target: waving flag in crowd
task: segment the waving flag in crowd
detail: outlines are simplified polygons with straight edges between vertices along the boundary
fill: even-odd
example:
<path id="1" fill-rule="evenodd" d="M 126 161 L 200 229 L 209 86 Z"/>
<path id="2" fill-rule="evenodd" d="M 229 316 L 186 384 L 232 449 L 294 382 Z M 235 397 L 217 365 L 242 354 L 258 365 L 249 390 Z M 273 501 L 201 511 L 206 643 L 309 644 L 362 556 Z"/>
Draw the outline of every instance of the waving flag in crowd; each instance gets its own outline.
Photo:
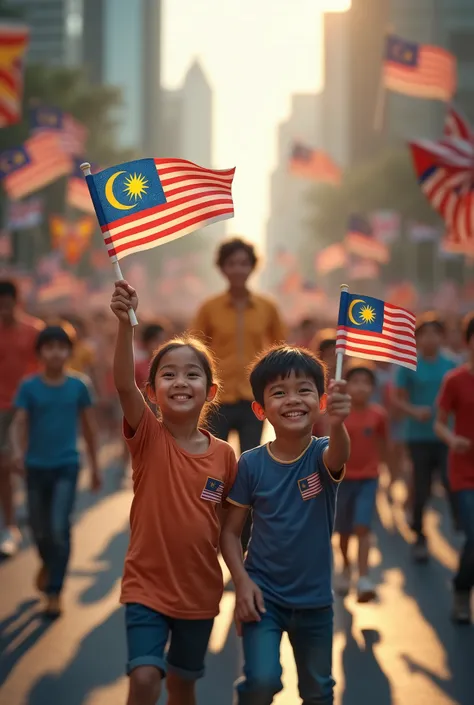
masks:
<path id="1" fill-rule="evenodd" d="M 21 146 L 0 153 L 0 178 L 8 195 L 11 200 L 18 200 L 46 186 L 71 171 L 73 166 L 71 157 L 64 152 L 57 134 L 51 133 L 40 133 L 30 138 Z"/>
<path id="2" fill-rule="evenodd" d="M 50 219 L 50 228 L 52 244 L 53 249 L 61 250 L 66 261 L 70 264 L 75 264 L 79 261 L 89 245 L 94 231 L 94 219 L 90 216 L 84 216 L 76 221 L 70 221 L 63 216 L 59 215 L 53 215 Z"/>
<path id="3" fill-rule="evenodd" d="M 66 202 L 68 206 L 93 215 L 95 212 L 94 207 L 88 187 L 81 169 L 80 168 L 80 162 L 77 162 L 75 169 L 70 175 L 68 179 L 66 191 Z"/>
<path id="4" fill-rule="evenodd" d="M 301 177 L 315 181 L 336 184 L 340 184 L 342 175 L 339 166 L 332 160 L 330 156 L 321 150 L 317 150 L 299 143 L 294 143 L 292 150 L 289 165 L 289 172 L 295 176 Z"/>
<path id="5" fill-rule="evenodd" d="M 82 157 L 85 151 L 88 134 L 87 128 L 83 125 L 71 115 L 57 108 L 49 106 L 36 106 L 30 112 L 30 128 L 33 135 L 42 132 L 57 134 L 60 138 L 63 149 L 68 155 Z"/>
<path id="6" fill-rule="evenodd" d="M 372 297 L 356 294 L 351 294 L 344 291 L 341 295 L 337 332 L 336 353 L 343 353 L 349 356 L 393 363 L 416 371 L 417 359 L 415 333 L 416 318 L 414 314 L 402 308 Z"/>
<path id="7" fill-rule="evenodd" d="M 447 115 L 443 137 L 439 141 L 420 140 L 409 143 L 415 169 L 421 189 L 434 209 L 438 212 L 445 222 L 449 239 L 461 247 L 463 242 L 470 249 L 474 234 L 474 200 L 473 196 L 474 182 L 474 148 L 471 139 L 471 130 L 465 119 L 451 107 Z"/>
<path id="8" fill-rule="evenodd" d="M 28 45 L 29 30 L 26 26 L 9 24 L 0 21 L 0 128 L 20 122 L 21 114 L 23 91 L 24 61 Z"/>
<path id="9" fill-rule="evenodd" d="M 235 168 L 222 171 L 206 169 L 183 159 L 158 159 L 146 158 L 118 165 L 86 177 L 92 199 L 109 255 L 120 259 L 130 254 L 152 248 L 181 237 L 214 222 L 234 217 L 234 209 L 231 191 Z"/>
<path id="10" fill-rule="evenodd" d="M 396 92 L 416 97 L 430 99 L 437 99 L 449 102 L 452 98 L 456 89 L 456 59 L 454 55 L 440 47 L 421 44 L 408 41 L 391 33 L 387 38 L 383 68 L 383 78 L 385 87 Z"/>
<path id="11" fill-rule="evenodd" d="M 366 218 L 358 215 L 351 215 L 349 219 L 347 231 L 345 239 L 345 245 L 348 253 L 384 264 L 388 262 L 389 258 L 389 250 L 386 244 L 377 240 L 374 236 L 373 230 L 371 225 Z"/>

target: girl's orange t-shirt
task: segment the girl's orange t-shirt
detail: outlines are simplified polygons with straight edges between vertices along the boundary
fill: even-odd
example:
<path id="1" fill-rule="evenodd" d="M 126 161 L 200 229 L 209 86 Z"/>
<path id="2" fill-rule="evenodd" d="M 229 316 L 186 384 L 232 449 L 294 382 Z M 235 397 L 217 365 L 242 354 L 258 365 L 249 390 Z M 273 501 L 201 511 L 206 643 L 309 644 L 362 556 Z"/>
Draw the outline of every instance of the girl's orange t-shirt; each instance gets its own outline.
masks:
<path id="1" fill-rule="evenodd" d="M 120 603 L 138 603 L 171 617 L 183 619 L 208 619 L 217 616 L 223 591 L 223 579 L 218 557 L 220 526 L 216 508 L 227 495 L 235 479 L 237 466 L 235 454 L 230 445 L 209 434 L 210 443 L 206 453 L 192 455 L 181 448 L 162 423 L 147 406 L 135 434 L 124 420 L 124 433 L 132 458 L 134 495 L 130 515 L 131 536 L 125 562 Z"/>

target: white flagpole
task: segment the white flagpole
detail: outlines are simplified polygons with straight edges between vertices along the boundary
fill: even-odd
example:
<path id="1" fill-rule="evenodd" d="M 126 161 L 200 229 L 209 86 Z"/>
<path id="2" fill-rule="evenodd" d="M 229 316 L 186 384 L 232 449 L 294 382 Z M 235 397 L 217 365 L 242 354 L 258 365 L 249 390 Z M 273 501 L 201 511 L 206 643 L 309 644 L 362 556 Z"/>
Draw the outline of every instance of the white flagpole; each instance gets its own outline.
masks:
<path id="1" fill-rule="evenodd" d="M 114 255 L 110 258 L 113 265 L 115 276 L 117 280 L 123 280 L 123 276 L 117 256 Z M 134 327 L 138 325 L 138 321 L 134 310 L 131 307 L 128 311 L 129 318 L 131 326 Z M 91 175 L 91 165 L 86 162 L 79 165 L 85 177 Z"/>
<path id="2" fill-rule="evenodd" d="M 344 352 L 339 350 L 336 354 L 336 362 L 335 381 L 342 381 L 342 373 L 344 357 Z M 348 285 L 342 284 L 340 288 L 342 293 L 348 293 L 349 289 Z"/>

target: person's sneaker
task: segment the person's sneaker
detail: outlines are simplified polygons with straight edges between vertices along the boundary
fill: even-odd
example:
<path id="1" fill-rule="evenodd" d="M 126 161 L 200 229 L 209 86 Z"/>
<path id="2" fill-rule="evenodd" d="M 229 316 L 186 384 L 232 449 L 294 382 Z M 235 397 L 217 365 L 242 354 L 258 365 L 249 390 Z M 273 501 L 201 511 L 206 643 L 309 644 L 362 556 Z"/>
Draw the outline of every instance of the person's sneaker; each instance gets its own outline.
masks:
<path id="1" fill-rule="evenodd" d="M 426 540 L 423 536 L 418 537 L 416 542 L 413 546 L 412 553 L 414 561 L 418 563 L 426 563 L 429 558 L 429 554 L 427 545 Z"/>
<path id="2" fill-rule="evenodd" d="M 459 624 L 471 624 L 471 611 L 470 600 L 471 596 L 469 590 L 464 592 L 454 592 L 453 594 L 452 617 L 453 621 Z"/>
<path id="3" fill-rule="evenodd" d="M 46 604 L 44 612 L 47 617 L 51 619 L 55 619 L 59 617 L 62 611 L 60 598 L 59 595 L 49 595 L 47 598 Z"/>
<path id="4" fill-rule="evenodd" d="M 346 566 L 342 571 L 335 576 L 334 583 L 334 588 L 336 593 L 340 596 L 344 597 L 349 593 L 351 584 L 351 570 L 349 566 Z"/>
<path id="5" fill-rule="evenodd" d="M 20 546 L 22 538 L 21 533 L 15 525 L 10 527 L 6 527 L 0 535 L 0 554 L 6 557 L 11 557 L 16 554 Z"/>
<path id="6" fill-rule="evenodd" d="M 357 601 L 360 603 L 365 603 L 374 600 L 376 597 L 376 592 L 375 587 L 369 577 L 365 576 L 361 576 L 358 581 L 357 586 Z"/>
<path id="7" fill-rule="evenodd" d="M 49 577 L 48 572 L 46 566 L 42 564 L 36 576 L 35 585 L 38 591 L 44 593 L 47 588 Z"/>

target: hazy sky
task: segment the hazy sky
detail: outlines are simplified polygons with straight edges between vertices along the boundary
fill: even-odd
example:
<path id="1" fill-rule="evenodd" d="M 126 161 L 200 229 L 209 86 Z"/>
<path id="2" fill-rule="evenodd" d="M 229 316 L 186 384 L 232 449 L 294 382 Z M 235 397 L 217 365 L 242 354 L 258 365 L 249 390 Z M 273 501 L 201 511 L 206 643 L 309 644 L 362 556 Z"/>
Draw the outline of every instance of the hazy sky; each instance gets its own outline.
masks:
<path id="1" fill-rule="evenodd" d="M 214 92 L 214 168 L 237 167 L 233 190 L 236 218 L 227 224 L 229 232 L 240 233 L 258 241 L 263 238 L 268 214 L 269 176 L 276 160 L 276 126 L 288 115 L 291 94 L 299 92 L 314 92 L 322 87 L 322 55 L 321 8 L 345 9 L 350 0 L 164 0 L 163 40 L 164 44 L 163 82 L 165 87 L 174 88 L 179 86 L 187 69 L 194 58 L 200 59 Z"/>

